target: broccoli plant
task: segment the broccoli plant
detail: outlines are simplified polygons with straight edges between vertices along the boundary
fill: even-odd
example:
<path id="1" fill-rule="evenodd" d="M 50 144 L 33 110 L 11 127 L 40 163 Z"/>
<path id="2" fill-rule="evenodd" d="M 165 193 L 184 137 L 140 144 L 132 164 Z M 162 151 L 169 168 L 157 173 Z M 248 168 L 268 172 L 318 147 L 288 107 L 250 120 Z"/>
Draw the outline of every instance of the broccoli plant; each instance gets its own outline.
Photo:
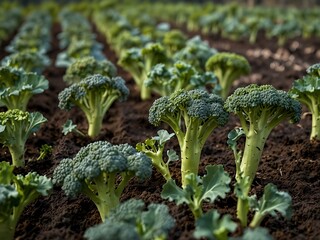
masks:
<path id="1" fill-rule="evenodd" d="M 221 216 L 217 210 L 212 210 L 206 213 L 196 221 L 196 227 L 193 236 L 198 239 L 205 238 L 211 240 L 228 240 L 228 234 L 233 232 L 237 229 L 237 224 L 231 220 L 231 216 L 227 214 L 222 216 L 221 218 Z"/>
<path id="2" fill-rule="evenodd" d="M 39 155 L 37 159 L 38 160 L 42 160 L 46 158 L 50 155 L 52 154 L 53 148 L 53 147 L 47 144 L 45 144 L 41 146 L 39 150 Z"/>
<path id="3" fill-rule="evenodd" d="M 152 162 L 145 154 L 138 152 L 131 146 L 127 144 L 113 145 L 105 141 L 98 141 L 81 148 L 73 159 L 62 159 L 54 171 L 53 176 L 53 183 L 61 186 L 66 195 L 70 197 L 74 197 L 82 193 L 95 203 L 103 222 L 109 215 L 111 210 L 115 208 L 119 205 L 122 192 L 132 178 L 136 176 L 139 180 L 145 180 L 151 176 L 152 170 Z"/>
<path id="4" fill-rule="evenodd" d="M 186 177 L 188 179 L 188 183 L 185 188 L 181 188 L 176 185 L 175 181 L 171 179 L 163 186 L 163 190 L 161 194 L 162 198 L 168 199 L 171 201 L 175 201 L 177 205 L 185 203 L 189 207 L 193 214 L 195 219 L 197 219 L 203 215 L 202 208 L 202 203 L 206 201 L 212 203 L 219 197 L 225 199 L 226 193 L 230 191 L 229 184 L 231 180 L 227 173 L 223 169 L 223 165 L 208 165 L 206 169 L 207 174 L 202 177 L 197 176 L 193 173 L 188 174 Z"/>
<path id="5" fill-rule="evenodd" d="M 228 97 L 233 81 L 243 75 L 246 75 L 250 73 L 250 66 L 247 60 L 243 56 L 233 53 L 222 52 L 214 55 L 207 60 L 206 65 L 206 70 L 214 72 L 218 79 L 219 83 L 221 87 L 221 95 L 224 100 Z"/>
<path id="6" fill-rule="evenodd" d="M 169 164 L 170 162 L 178 160 L 179 158 L 175 151 L 171 149 L 167 151 L 167 155 L 168 159 L 166 163 L 164 160 L 163 154 L 165 146 L 165 143 L 170 140 L 173 135 L 174 137 L 174 133 L 170 134 L 165 130 L 158 130 L 158 135 L 150 139 L 146 139 L 144 143 L 139 143 L 136 145 L 136 149 L 141 152 L 145 153 L 147 156 L 151 158 L 153 165 L 157 170 L 167 181 L 171 178 L 171 174 L 169 168 Z"/>
<path id="7" fill-rule="evenodd" d="M 17 109 L 9 110 L 5 112 L 0 112 L 0 142 L 9 149 L 12 159 L 13 166 L 24 167 L 25 163 L 24 155 L 26 142 L 29 136 L 40 128 L 41 124 L 46 121 L 42 114 L 38 112 L 31 113 L 22 111 Z"/>
<path id="8" fill-rule="evenodd" d="M 69 119 L 63 124 L 62 128 L 62 132 L 65 136 L 66 135 L 70 133 L 74 133 L 83 137 L 87 136 L 81 131 L 77 128 L 77 125 L 72 122 L 73 121 Z"/>
<path id="9" fill-rule="evenodd" d="M 189 181 L 186 176 L 191 173 L 198 175 L 198 169 L 200 161 L 201 151 L 208 137 L 216 127 L 225 125 L 228 120 L 228 114 L 223 107 L 223 100 L 217 95 L 208 93 L 204 90 L 197 89 L 188 91 L 184 90 L 180 90 L 169 96 L 165 96 L 155 100 L 149 111 L 149 122 L 157 127 L 162 121 L 168 124 L 176 134 L 180 146 L 181 154 L 181 164 L 182 186 L 186 187 Z"/>
<path id="10" fill-rule="evenodd" d="M 84 113 L 87 119 L 89 127 L 88 131 L 88 135 L 93 138 L 99 134 L 102 127 L 102 122 L 105 115 L 114 101 L 118 99 L 121 101 L 125 101 L 129 93 L 129 89 L 125 85 L 125 81 L 120 77 L 111 78 L 104 76 L 100 74 L 92 75 L 87 77 L 78 83 L 73 84 L 59 93 L 58 97 L 59 99 L 59 108 L 69 110 L 74 106 L 79 107 Z"/>
<path id="11" fill-rule="evenodd" d="M 25 111 L 27 107 L 29 101 L 33 95 L 41 93 L 48 88 L 48 80 L 44 77 L 37 74 L 33 72 L 27 72 L 13 68 L 8 66 L 3 66 L 5 67 L 0 67 L 0 106 L 3 105 L 10 109 L 19 109 Z"/>
<path id="12" fill-rule="evenodd" d="M 200 73 L 197 71 L 189 64 L 182 61 L 177 61 L 172 67 L 168 68 L 163 64 L 158 64 L 154 66 L 148 74 L 148 78 L 145 80 L 144 84 L 150 89 L 158 94 L 162 96 L 168 96 L 177 91 L 181 89 L 190 90 L 200 88 L 204 89 L 208 86 L 211 86 L 213 91 L 219 92 L 220 87 L 217 83 L 217 79 L 213 73 L 209 72 L 204 73 Z"/>
<path id="13" fill-rule="evenodd" d="M 1 239 L 6 240 L 13 240 L 16 227 L 20 217 L 26 206 L 41 196 L 48 196 L 53 186 L 51 180 L 45 176 L 41 176 L 35 172 L 29 172 L 26 176 L 18 175 L 14 175 L 13 172 L 14 167 L 6 162 L 0 162 L 0 207 L 1 211 L 0 216 L 0 233 Z"/>
<path id="14" fill-rule="evenodd" d="M 175 226 L 175 220 L 169 213 L 168 207 L 163 204 L 155 204 L 153 203 L 149 205 L 147 210 L 145 210 L 145 205 L 142 200 L 130 199 L 125 202 L 121 203 L 118 207 L 112 210 L 108 218 L 104 223 L 91 227 L 85 231 L 84 237 L 89 240 L 96 240 L 108 238 L 108 239 L 129 240 L 152 240 L 156 239 L 161 240 L 167 239 L 169 231 Z"/>
<path id="15" fill-rule="evenodd" d="M 168 55 L 171 56 L 178 51 L 185 47 L 186 42 L 187 38 L 184 34 L 184 33 L 179 30 L 172 30 L 167 32 L 166 32 L 163 37 L 163 41 L 162 39 L 163 44 L 167 50 L 168 51 Z"/>
<path id="16" fill-rule="evenodd" d="M 227 99 L 225 103 L 225 108 L 228 112 L 232 112 L 239 117 L 241 126 L 246 138 L 245 145 L 242 157 L 241 155 L 235 152 L 236 159 L 237 175 L 237 190 L 238 200 L 237 213 L 242 225 L 247 226 L 247 215 L 249 207 L 248 202 L 248 195 L 259 164 L 265 143 L 271 131 L 282 122 L 286 120 L 289 120 L 294 123 L 298 122 L 300 120 L 301 110 L 301 106 L 297 100 L 292 99 L 287 92 L 275 89 L 272 85 L 265 85 L 259 86 L 255 84 L 252 84 L 246 87 L 239 88 L 231 95 Z M 240 130 L 238 134 L 243 134 Z M 235 135 L 234 140 L 238 139 Z"/>
<path id="17" fill-rule="evenodd" d="M 82 80 L 87 77 L 91 75 L 98 74 L 112 78 L 112 77 L 116 77 L 117 71 L 116 66 L 115 68 L 114 64 L 107 60 L 98 61 L 98 60 L 91 56 L 87 56 L 89 57 L 85 57 L 78 59 L 77 59 L 67 68 L 66 73 L 63 77 L 63 79 L 66 83 L 71 84 L 80 82 Z"/>
<path id="18" fill-rule="evenodd" d="M 36 72 L 37 74 L 41 74 L 45 68 L 49 66 L 50 64 L 50 59 L 44 54 L 40 52 L 32 50 L 24 50 L 12 54 L 6 57 L 2 60 L 2 64 L 5 66 L 9 66 L 13 68 L 22 69 L 27 72 Z"/>
<path id="19" fill-rule="evenodd" d="M 131 74 L 140 92 L 141 99 L 144 100 L 149 99 L 151 95 L 151 91 L 144 83 L 147 78 L 147 75 L 153 66 L 159 63 L 164 63 L 168 61 L 165 50 L 161 44 L 157 43 L 149 43 L 143 48 L 131 48 L 124 52 L 121 56 L 118 63 L 121 66 Z"/>
<path id="20" fill-rule="evenodd" d="M 319 99 L 320 95 L 320 77 L 313 76 L 307 75 L 302 78 L 295 80 L 290 91 L 291 96 L 296 99 L 303 104 L 305 104 L 310 111 L 312 116 L 312 125 L 311 129 L 310 140 L 320 140 L 320 103 Z"/>

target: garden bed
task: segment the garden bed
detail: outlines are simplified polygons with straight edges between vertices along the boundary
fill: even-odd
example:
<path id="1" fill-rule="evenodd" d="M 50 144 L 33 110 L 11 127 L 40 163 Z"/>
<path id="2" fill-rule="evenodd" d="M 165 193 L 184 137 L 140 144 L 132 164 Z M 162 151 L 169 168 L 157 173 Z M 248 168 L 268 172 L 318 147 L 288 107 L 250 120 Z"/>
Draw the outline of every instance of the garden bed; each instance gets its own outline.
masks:
<path id="1" fill-rule="evenodd" d="M 293 216 L 290 221 L 268 217 L 262 222 L 262 226 L 267 227 L 275 239 L 317 239 L 320 235 L 320 142 L 309 142 L 311 123 L 311 115 L 305 114 L 299 124 L 282 123 L 272 131 L 266 143 L 259 169 L 252 187 L 252 192 L 260 196 L 265 185 L 272 182 L 281 190 L 291 193 L 293 205 Z M 54 67 L 55 57 L 59 51 L 56 36 L 61 29 L 56 23 L 53 29 L 53 48 L 49 54 L 53 63 L 44 73 L 50 83 L 49 90 L 32 98 L 28 106 L 28 111 L 40 111 L 48 120 L 37 133 L 29 138 L 26 147 L 26 159 L 29 159 L 25 169 L 16 169 L 20 173 L 34 171 L 51 177 L 54 169 L 63 158 L 72 157 L 82 147 L 93 141 L 73 134 L 62 135 L 62 126 L 69 117 L 84 131 L 87 127 L 85 118 L 81 111 L 74 109 L 68 112 L 59 109 L 57 96 L 66 86 L 62 79 L 65 69 Z M 278 48 L 274 39 L 269 40 L 259 37 L 257 44 L 250 45 L 244 41 L 234 42 L 215 36 L 205 36 L 212 46 L 220 51 L 230 51 L 244 55 L 251 64 L 252 72 L 249 76 L 241 78 L 234 84 L 234 88 L 246 85 L 250 83 L 271 84 L 280 89 L 287 90 L 291 87 L 292 81 L 304 75 L 306 67 L 320 61 L 320 46 L 315 39 L 306 40 L 298 39 L 291 41 L 283 48 Z M 84 196 L 74 199 L 68 199 L 60 188 L 55 187 L 51 195 L 45 198 L 41 197 L 26 208 L 21 217 L 14 237 L 25 240 L 32 239 L 83 239 L 83 233 L 89 227 L 100 222 L 100 216 L 93 203 Z M 160 128 L 170 129 L 163 125 L 157 129 L 148 122 L 148 110 L 157 96 L 143 103 L 130 75 L 118 67 L 118 74 L 126 80 L 131 92 L 127 101 L 113 104 L 104 120 L 102 133 L 94 140 L 106 140 L 114 144 L 127 143 L 133 145 L 155 135 Z M 161 187 L 165 182 L 161 175 L 154 170 L 152 178 L 145 182 L 132 181 L 125 191 L 121 199 L 138 198 L 148 203 L 155 202 L 164 202 L 169 206 L 171 215 L 176 219 L 176 226 L 169 235 L 169 239 L 191 239 L 194 226 L 193 216 L 188 207 L 183 205 L 177 206 L 173 203 L 165 201 L 160 197 Z M 240 124 L 235 116 L 231 116 L 227 125 L 216 129 L 206 143 L 202 152 L 202 159 L 200 167 L 200 174 L 204 173 L 205 166 L 209 164 L 222 164 L 233 179 L 235 172 L 234 157 L 226 142 L 228 132 Z M 231 192 L 227 198 L 219 201 L 215 204 L 204 204 L 204 211 L 215 207 L 219 212 L 231 214 L 235 220 L 237 198 Z M 42 161 L 36 161 L 39 149 L 44 144 L 53 145 L 53 155 Z M 105 45 L 104 53 L 113 63 L 117 62 L 116 55 Z M 180 177 L 180 163 L 174 163 L 171 167 L 175 179 Z M 10 153 L 3 147 L 0 156 L 2 160 L 10 161 Z M 178 143 L 173 139 L 168 145 L 178 151 Z M 98 41 L 105 44 L 105 39 L 99 34 Z M 241 234 L 239 229 L 234 235 Z M 3 46 L 0 55 L 4 55 Z M 192 36 L 198 33 L 188 33 Z"/>

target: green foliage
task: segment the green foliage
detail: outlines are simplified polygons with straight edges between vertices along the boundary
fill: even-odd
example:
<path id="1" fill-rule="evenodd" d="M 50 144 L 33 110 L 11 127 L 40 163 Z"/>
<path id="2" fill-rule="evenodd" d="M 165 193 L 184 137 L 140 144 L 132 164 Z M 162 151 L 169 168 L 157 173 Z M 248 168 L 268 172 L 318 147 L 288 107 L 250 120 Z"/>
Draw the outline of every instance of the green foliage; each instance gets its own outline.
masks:
<path id="1" fill-rule="evenodd" d="M 229 134 L 229 144 L 233 150 L 236 160 L 236 179 L 237 181 L 236 190 L 238 198 L 238 216 L 243 226 L 247 226 L 247 214 L 249 209 L 248 196 L 251 186 L 253 180 L 257 171 L 265 143 L 271 131 L 278 125 L 285 120 L 289 120 L 295 123 L 300 120 L 301 110 L 301 106 L 298 101 L 294 100 L 287 92 L 275 89 L 272 85 L 264 85 L 260 86 L 252 84 L 246 87 L 237 89 L 232 95 L 228 97 L 225 103 L 225 108 L 228 112 L 232 112 L 239 117 L 242 130 Z M 244 133 L 246 137 L 245 145 L 242 157 L 240 151 L 239 153 L 234 142 Z"/>
<path id="2" fill-rule="evenodd" d="M 27 72 L 20 70 L 8 66 L 0 67 L 0 106 L 3 105 L 10 109 L 19 109 L 25 111 L 27 107 L 29 101 L 33 95 L 42 93 L 44 90 L 48 89 L 48 80 L 44 77 L 32 72 Z"/>
<path id="3" fill-rule="evenodd" d="M 242 76 L 250 73 L 251 69 L 248 61 L 242 56 L 234 53 L 222 52 L 214 55 L 208 59 L 205 66 L 207 71 L 212 71 L 217 77 L 222 89 L 221 94 L 222 98 L 225 99 L 228 97 L 232 84 L 235 80 Z"/>
<path id="4" fill-rule="evenodd" d="M 250 224 L 250 227 L 256 227 L 260 225 L 260 224 L 267 214 L 269 214 L 274 217 L 278 217 L 276 211 L 286 218 L 290 219 L 292 215 L 292 200 L 289 194 L 285 192 L 279 191 L 275 185 L 269 183 L 265 186 L 263 195 L 261 199 L 257 200 L 255 196 L 249 198 L 249 202 L 250 208 L 252 208 L 255 212 L 254 218 Z"/>
<path id="5" fill-rule="evenodd" d="M 196 224 L 196 228 L 194 232 L 194 237 L 198 239 L 201 238 L 206 238 L 210 240 L 227 240 L 228 238 L 228 233 L 231 233 L 235 231 L 237 227 L 237 224 L 231 220 L 231 216 L 229 215 L 224 215 L 221 217 L 218 211 L 214 210 L 208 212 L 198 219 L 197 218 Z"/>
<path id="6" fill-rule="evenodd" d="M 0 112 L 0 142 L 9 149 L 10 153 L 12 157 L 12 162 L 13 166 L 24 167 L 25 163 L 24 155 L 25 149 L 25 144 L 30 135 L 35 132 L 38 131 L 42 123 L 46 121 L 42 114 L 37 112 L 32 113 L 26 112 L 16 109 L 12 110 L 9 110 L 5 112 Z"/>
<path id="7" fill-rule="evenodd" d="M 202 204 L 204 201 L 212 203 L 219 197 L 221 198 L 225 198 L 226 193 L 230 191 L 229 184 L 231 180 L 227 173 L 223 169 L 223 165 L 218 165 L 214 166 L 210 165 L 206 167 L 207 174 L 202 177 L 202 178 L 192 173 L 188 174 L 186 177 L 188 180 L 188 184 L 183 188 L 178 187 L 175 182 L 175 181 L 171 179 L 163 186 L 163 190 L 161 194 L 161 198 L 169 199 L 169 201 L 174 201 L 178 205 L 183 203 L 187 204 L 196 219 L 202 216 Z"/>
<path id="8" fill-rule="evenodd" d="M 175 61 L 183 61 L 189 64 L 194 67 L 197 71 L 201 72 L 205 71 L 205 65 L 207 61 L 209 58 L 217 53 L 216 49 L 210 47 L 207 42 L 201 40 L 200 36 L 196 36 L 186 41 L 186 46 L 179 51 L 174 54 L 173 59 Z"/>
<path id="9" fill-rule="evenodd" d="M 158 64 L 154 66 L 148 74 L 148 78 L 146 79 L 144 83 L 148 88 L 162 96 L 168 96 L 177 91 L 182 89 L 186 90 L 197 89 L 204 89 L 209 85 L 213 88 L 213 92 L 219 92 L 219 87 L 217 83 L 217 79 L 213 73 L 208 72 L 204 73 L 200 73 L 194 69 L 191 65 L 181 61 L 177 61 L 172 67 L 168 68 L 163 64 Z"/>
<path id="10" fill-rule="evenodd" d="M 121 66 L 131 74 L 136 84 L 140 91 L 141 100 L 145 100 L 150 98 L 150 91 L 145 84 L 147 77 L 148 72 L 152 69 L 152 67 L 159 63 L 164 63 L 168 61 L 164 47 L 158 43 L 148 43 L 142 48 L 132 48 L 125 51 L 120 57 L 118 62 L 120 66 Z"/>
<path id="11" fill-rule="evenodd" d="M 144 143 L 139 143 L 136 145 L 136 149 L 141 152 L 145 153 L 149 158 L 151 158 L 153 166 L 157 169 L 167 181 L 171 178 L 171 174 L 169 168 L 169 164 L 170 162 L 178 160 L 179 158 L 175 151 L 171 149 L 167 151 L 167 160 L 165 163 L 164 159 L 163 154 L 165 146 L 165 143 L 170 140 L 173 135 L 174 137 L 174 133 L 170 134 L 165 130 L 158 130 L 158 135 L 150 139 L 146 139 Z"/>
<path id="12" fill-rule="evenodd" d="M 69 134 L 67 133 L 71 133 L 73 132 L 79 135 L 84 137 L 85 135 L 85 134 L 81 132 L 81 131 L 77 129 L 77 125 L 72 122 L 72 120 L 68 119 L 62 127 L 62 133 L 65 135 Z"/>
<path id="13" fill-rule="evenodd" d="M 96 205 L 103 222 L 110 214 L 110 210 L 116 208 L 119 204 L 121 195 L 124 189 L 132 178 L 136 177 L 140 180 L 145 180 L 151 176 L 152 168 L 152 162 L 145 154 L 138 152 L 131 146 L 127 144 L 113 145 L 105 141 L 98 141 L 81 148 L 73 159 L 63 159 L 54 171 L 53 176 L 53 180 L 54 184 L 61 186 L 66 195 L 70 197 L 74 197 L 82 193 L 91 199 Z"/>
<path id="14" fill-rule="evenodd" d="M 225 125 L 228 120 L 228 113 L 224 110 L 222 99 L 217 95 L 206 92 L 207 91 L 197 89 L 189 91 L 181 90 L 178 91 L 169 96 L 165 96 L 155 100 L 149 111 L 149 122 L 157 127 L 162 122 L 166 123 L 170 126 L 177 136 L 181 152 L 181 164 L 182 184 L 184 188 L 187 184 L 186 174 L 193 173 L 198 176 L 198 170 L 200 159 L 201 151 L 208 137 L 216 127 Z"/>
<path id="15" fill-rule="evenodd" d="M 91 227 L 86 230 L 84 237 L 89 240 L 105 240 L 109 239 L 128 240 L 126 239 L 135 240 L 142 240 L 167 239 L 169 230 L 175 225 L 175 220 L 170 215 L 167 206 L 162 204 L 150 204 L 147 210 L 144 210 L 145 206 L 142 200 L 131 199 L 122 203 L 116 208 L 112 210 L 108 218 L 104 223 Z"/>
<path id="16" fill-rule="evenodd" d="M 302 78 L 294 81 L 292 87 L 289 92 L 292 97 L 302 103 L 305 104 L 310 111 L 312 115 L 312 125 L 310 137 L 310 140 L 320 140 L 320 104 L 319 100 L 320 94 L 320 76 L 317 71 L 320 69 L 317 64 L 308 68 L 308 74 Z"/>
<path id="17" fill-rule="evenodd" d="M 84 113 L 87 119 L 89 127 L 88 131 L 88 135 L 93 138 L 99 134 L 102 127 L 102 122 L 105 115 L 114 101 L 118 99 L 118 100 L 122 101 L 126 100 L 129 93 L 129 89 L 125 85 L 125 81 L 120 77 L 109 78 L 100 74 L 92 75 L 87 77 L 78 83 L 73 84 L 59 93 L 58 97 L 59 99 L 59 108 L 69 110 L 74 106 L 79 107 Z"/>
<path id="18" fill-rule="evenodd" d="M 186 35 L 182 32 L 179 30 L 170 30 L 165 33 L 162 40 L 163 44 L 167 50 L 168 51 L 168 55 L 171 56 L 184 47 L 186 47 L 185 46 L 187 39 Z"/>
<path id="19" fill-rule="evenodd" d="M 50 60 L 47 56 L 42 53 L 31 50 L 26 49 L 26 50 L 14 53 L 6 57 L 2 60 L 2 65 L 7 66 L 9 66 L 16 69 L 21 69 L 27 72 L 34 72 L 38 74 L 42 73 L 44 69 L 50 65 Z"/>
<path id="20" fill-rule="evenodd" d="M 109 78 L 116 77 L 117 71 L 116 67 L 110 61 L 106 60 L 99 61 L 93 57 L 91 56 L 87 56 L 89 57 L 84 57 L 76 60 L 67 68 L 66 73 L 63 77 L 63 79 L 66 83 L 71 84 L 80 82 L 82 80 L 87 77 L 91 75 L 98 74 L 109 77 Z"/>
<path id="21" fill-rule="evenodd" d="M 14 235 L 15 229 L 21 215 L 26 206 L 42 195 L 43 196 L 48 196 L 52 187 L 52 183 L 50 178 L 49 180 L 46 176 L 42 176 L 34 172 L 29 172 L 26 176 L 18 175 L 14 175 L 13 170 L 15 168 L 6 162 L 0 162 L 0 210 L 0 234 L 3 240 L 14 240 Z"/>

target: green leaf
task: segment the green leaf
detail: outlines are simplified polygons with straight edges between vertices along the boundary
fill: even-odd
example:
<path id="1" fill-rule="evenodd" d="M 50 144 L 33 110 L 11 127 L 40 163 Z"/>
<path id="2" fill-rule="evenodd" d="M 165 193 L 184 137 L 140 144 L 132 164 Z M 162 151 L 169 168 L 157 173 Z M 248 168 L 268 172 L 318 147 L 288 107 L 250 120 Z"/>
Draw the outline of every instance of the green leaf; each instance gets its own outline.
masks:
<path id="1" fill-rule="evenodd" d="M 72 120 L 68 119 L 62 127 L 63 127 L 62 132 L 65 136 L 66 135 L 69 133 L 73 132 L 77 127 L 77 125 L 75 124 L 73 124 Z"/>
<path id="2" fill-rule="evenodd" d="M 13 170 L 14 170 L 14 166 L 11 165 L 7 162 L 4 161 L 0 163 L 0 184 L 7 185 L 11 184 L 14 177 Z"/>
<path id="3" fill-rule="evenodd" d="M 258 226 L 267 214 L 277 217 L 277 211 L 283 216 L 288 219 L 290 219 L 292 215 L 292 201 L 291 197 L 287 192 L 279 191 L 275 185 L 270 183 L 265 186 L 263 195 L 261 199 L 257 201 L 255 197 L 248 200 L 251 208 L 256 211 L 253 219 L 249 226 L 253 227 Z"/>
<path id="4" fill-rule="evenodd" d="M 170 161 L 171 162 L 179 160 L 179 156 L 177 154 L 174 150 L 171 149 L 167 151 L 167 154 L 168 158 L 167 165 Z"/>
<path id="5" fill-rule="evenodd" d="M 227 239 L 228 232 L 229 233 L 231 233 L 235 231 L 237 227 L 237 224 L 231 220 L 231 216 L 229 215 L 225 215 L 221 216 L 217 210 L 213 210 L 209 212 L 208 212 L 196 221 L 196 228 L 194 233 L 194 237 L 196 238 L 200 238 L 204 237 L 210 239 L 214 239 L 223 240 Z"/>
<path id="6" fill-rule="evenodd" d="M 234 129 L 228 133 L 228 138 L 227 143 L 231 149 L 232 149 L 236 148 L 237 144 L 237 142 L 240 138 L 241 137 L 244 135 L 245 135 L 245 133 L 242 128 L 236 128 Z"/>
<path id="7" fill-rule="evenodd" d="M 269 234 L 268 229 L 260 227 L 258 227 L 253 229 L 249 228 L 245 229 L 243 236 L 236 238 L 231 238 L 231 240 L 271 240 L 273 239 L 271 235 Z"/>
<path id="8" fill-rule="evenodd" d="M 183 189 L 177 186 L 174 180 L 170 179 L 170 180 L 166 182 L 163 186 L 163 189 L 161 193 L 161 197 L 165 199 L 169 199 L 169 201 L 175 201 L 177 205 L 179 205 L 185 203 L 189 204 L 191 200 L 190 197 L 189 193 Z"/>
<path id="9" fill-rule="evenodd" d="M 222 165 L 211 165 L 206 167 L 207 174 L 203 177 L 203 187 L 201 200 L 205 200 L 210 202 L 214 202 L 218 196 L 219 197 L 224 198 L 227 192 L 231 191 L 230 190 L 229 184 L 231 180 L 229 176 L 224 170 Z"/>
<path id="10" fill-rule="evenodd" d="M 160 130 L 156 133 L 159 135 L 152 138 L 153 139 L 159 141 L 159 143 L 161 146 L 166 142 L 172 138 L 172 136 L 176 135 L 173 133 L 169 134 L 168 131 L 164 130 Z"/>

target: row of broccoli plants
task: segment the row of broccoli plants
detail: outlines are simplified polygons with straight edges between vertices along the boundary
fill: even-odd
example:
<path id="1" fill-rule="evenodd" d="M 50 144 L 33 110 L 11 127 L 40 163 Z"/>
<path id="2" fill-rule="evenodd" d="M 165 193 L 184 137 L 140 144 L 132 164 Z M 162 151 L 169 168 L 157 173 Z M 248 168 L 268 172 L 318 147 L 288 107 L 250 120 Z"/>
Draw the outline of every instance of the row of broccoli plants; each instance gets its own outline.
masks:
<path id="1" fill-rule="evenodd" d="M 3 3 L 0 7 L 1 7 L 0 14 L 0 45 L 5 41 L 9 39 L 10 37 L 18 27 L 21 22 L 22 22 L 22 18 L 23 18 L 21 9 L 11 6 L 5 6 Z"/>
<path id="2" fill-rule="evenodd" d="M 28 137 L 39 129 L 41 124 L 46 121 L 42 114 L 38 112 L 30 113 L 27 110 L 27 104 L 34 94 L 39 94 L 48 89 L 48 80 L 41 74 L 45 67 L 51 63 L 46 53 L 50 48 L 51 30 L 51 17 L 45 12 L 38 11 L 30 14 L 25 21 L 14 38 L 6 48 L 11 54 L 2 59 L 0 70 L 0 106 L 5 107 L 8 111 L 0 113 L 2 125 L 0 138 L 2 144 L 8 148 L 12 157 L 13 166 L 24 166 L 25 162 L 24 158 L 25 146 Z"/>
<path id="3" fill-rule="evenodd" d="M 259 32 L 263 33 L 268 38 L 275 37 L 278 41 L 278 45 L 282 46 L 290 39 L 301 36 L 306 39 L 312 37 L 316 37 L 320 35 L 320 29 L 317 22 L 318 8 L 308 9 L 286 8 L 280 8 L 260 6 L 250 8 L 234 3 L 221 5 L 212 3 L 202 4 L 193 4 L 187 3 L 179 4 L 161 3 L 159 2 L 154 4 L 146 3 L 142 4 L 137 11 L 141 12 L 141 9 L 158 18 L 167 21 L 174 22 L 181 25 L 185 25 L 189 31 L 200 31 L 206 34 L 220 34 L 224 37 L 232 40 L 247 39 L 251 43 L 255 43 Z"/>
<path id="4" fill-rule="evenodd" d="M 87 56 L 92 56 L 97 59 L 102 60 L 106 59 L 102 52 L 103 44 L 96 42 L 96 35 L 92 31 L 91 26 L 88 20 L 81 14 L 67 9 L 63 9 L 59 15 L 59 19 L 62 27 L 62 32 L 58 35 L 59 43 L 60 48 L 64 50 L 58 54 L 56 62 L 56 67 L 67 67 L 73 62 L 77 59 Z"/>

